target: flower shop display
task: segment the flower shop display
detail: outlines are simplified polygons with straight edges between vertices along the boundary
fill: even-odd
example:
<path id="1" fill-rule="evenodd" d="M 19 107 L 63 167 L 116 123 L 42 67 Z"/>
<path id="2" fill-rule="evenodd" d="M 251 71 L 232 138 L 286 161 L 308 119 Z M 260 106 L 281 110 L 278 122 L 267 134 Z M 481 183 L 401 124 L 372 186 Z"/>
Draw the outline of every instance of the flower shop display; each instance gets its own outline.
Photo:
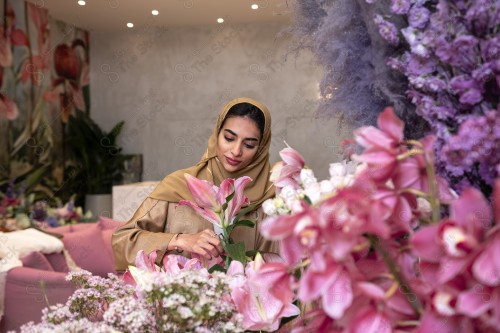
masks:
<path id="1" fill-rule="evenodd" d="M 20 332 L 40 332 L 44 329 L 59 330 L 85 326 L 98 330 L 116 330 L 122 332 L 213 332 L 264 331 L 317 332 L 497 332 L 500 325 L 500 265 L 496 254 L 500 249 L 500 180 L 497 180 L 492 206 L 477 189 L 468 188 L 458 196 L 434 170 L 433 149 L 434 137 L 429 136 L 417 141 L 403 139 L 404 124 L 389 107 L 378 118 L 378 128 L 367 126 L 354 131 L 356 142 L 365 149 L 351 160 L 331 164 L 329 179 L 318 181 L 299 153 L 289 146 L 280 152 L 283 161 L 273 168 L 271 177 L 277 189 L 277 196 L 263 203 L 268 216 L 261 224 L 261 233 L 268 239 L 280 241 L 280 258 L 258 254 L 244 263 L 231 257 L 221 271 L 207 269 L 198 258 L 189 259 L 175 255 L 164 256 L 162 268 L 155 266 L 156 252 L 149 254 L 139 251 L 136 262 L 122 278 L 132 286 L 118 298 L 103 297 L 123 284 L 114 277 L 98 281 L 106 287 L 99 289 L 96 283 L 88 283 L 94 290 L 77 291 L 65 304 L 44 311 L 43 323 L 24 325 Z M 220 187 L 186 176 L 196 203 L 185 202 L 219 227 L 223 238 L 246 198 L 242 193 L 247 179 L 229 180 Z M 75 273 L 85 279 L 92 279 L 88 273 Z"/>

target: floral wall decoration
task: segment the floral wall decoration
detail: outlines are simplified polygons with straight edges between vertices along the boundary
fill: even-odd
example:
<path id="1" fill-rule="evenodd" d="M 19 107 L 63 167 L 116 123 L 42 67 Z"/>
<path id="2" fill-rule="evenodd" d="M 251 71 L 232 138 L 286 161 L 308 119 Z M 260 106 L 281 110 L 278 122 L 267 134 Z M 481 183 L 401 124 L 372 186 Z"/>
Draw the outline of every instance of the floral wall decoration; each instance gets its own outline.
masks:
<path id="1" fill-rule="evenodd" d="M 72 165 L 71 153 L 65 150 L 68 117 L 76 112 L 89 112 L 89 33 L 72 25 L 52 19 L 47 10 L 34 3 L 19 1 L 6 1 L 4 8 L 4 25 L 0 30 L 0 191 L 10 182 L 22 184 L 27 192 L 34 192 L 43 197 L 53 198 L 55 195 L 63 197 L 72 193 L 64 193 L 68 178 L 68 166 Z"/>
<path id="2" fill-rule="evenodd" d="M 319 112 L 341 114 L 344 118 L 359 125 L 371 123 L 381 109 L 380 104 L 394 105 L 396 110 L 411 126 L 405 133 L 407 137 L 419 137 L 425 132 L 436 134 L 435 153 L 438 172 L 447 178 L 457 192 L 471 185 L 479 189 L 487 196 L 491 195 L 494 180 L 500 173 L 500 120 L 499 113 L 500 79 L 500 5 L 498 0 L 461 1 L 433 0 L 360 0 L 356 1 L 340 0 L 328 2 L 317 0 L 298 4 L 297 19 L 292 31 L 304 42 L 299 46 L 311 48 L 317 54 L 319 61 L 327 68 L 321 87 L 324 100 Z M 422 126 L 422 118 L 427 126 Z"/>

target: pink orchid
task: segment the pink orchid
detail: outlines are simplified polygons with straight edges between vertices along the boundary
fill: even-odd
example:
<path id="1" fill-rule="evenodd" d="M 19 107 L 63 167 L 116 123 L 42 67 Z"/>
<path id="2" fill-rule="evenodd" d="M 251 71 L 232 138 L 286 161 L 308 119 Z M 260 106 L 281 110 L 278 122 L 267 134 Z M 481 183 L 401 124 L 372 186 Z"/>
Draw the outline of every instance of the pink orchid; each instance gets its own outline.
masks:
<path id="1" fill-rule="evenodd" d="M 413 235 L 411 242 L 412 246 L 417 256 L 421 258 L 423 267 L 422 271 L 428 283 L 435 285 L 437 283 L 441 284 L 450 280 L 465 270 L 476 252 L 480 250 L 486 245 L 478 246 L 484 237 L 484 230 L 491 224 L 491 211 L 486 201 L 480 192 L 474 189 L 466 189 L 456 201 L 452 203 L 450 218 L 442 221 L 438 224 L 423 228 Z M 490 266 L 480 261 L 476 264 L 484 268 Z M 495 261 L 487 261 L 495 266 Z M 484 252 L 487 258 L 489 252 Z"/>
<path id="2" fill-rule="evenodd" d="M 353 293 L 350 276 L 343 266 L 330 259 L 319 256 L 315 256 L 301 279 L 298 294 L 298 298 L 304 302 L 308 302 L 317 298 L 321 298 L 323 310 L 332 318 L 339 319 L 343 316 L 345 311 L 352 303 L 353 297 Z"/>
<path id="3" fill-rule="evenodd" d="M 348 331 L 354 333 L 389 333 L 393 332 L 391 323 L 385 314 L 378 311 L 372 307 L 366 307 L 366 308 L 358 312 L 355 317 L 351 320 L 349 326 Z"/>
<path id="4" fill-rule="evenodd" d="M 302 202 L 303 210 L 293 215 L 280 215 L 269 217 L 262 221 L 260 225 L 260 231 L 265 238 L 272 240 L 280 240 L 280 253 L 282 257 L 288 264 L 292 265 L 298 262 L 302 257 L 304 253 L 304 245 L 301 244 L 300 238 L 311 236 L 311 234 L 300 235 L 304 228 L 308 226 L 305 225 L 317 225 L 317 222 L 313 222 L 318 216 L 313 215 L 313 211 L 309 206 Z"/>
<path id="5" fill-rule="evenodd" d="M 249 200 L 244 194 L 244 189 L 247 184 L 253 180 L 246 175 L 235 180 L 229 178 L 224 180 L 219 187 L 216 186 L 207 181 L 199 179 L 186 173 L 185 175 L 186 183 L 196 203 L 186 200 L 182 200 L 177 204 L 182 205 L 186 205 L 192 208 L 201 216 L 210 222 L 220 227 L 226 227 L 232 224 L 234 218 L 243 206 L 249 204 Z M 234 190 L 234 195 L 223 215 L 221 215 L 223 205 L 226 204 L 226 199 Z"/>
<path id="6" fill-rule="evenodd" d="M 395 170 L 394 176 L 392 179 L 394 184 L 397 189 L 412 188 L 427 193 L 429 192 L 429 181 L 426 169 L 426 158 L 429 159 L 432 153 L 435 140 L 435 136 L 428 136 L 420 140 L 423 146 L 424 154 L 418 154 L 405 159 L 399 163 Z M 445 203 L 450 203 L 455 199 L 446 180 L 439 176 L 436 176 L 438 187 L 438 194 L 441 201 Z"/>
<path id="7" fill-rule="evenodd" d="M 369 172 L 372 178 L 377 180 L 384 181 L 391 175 L 397 165 L 397 156 L 402 153 L 401 143 L 403 138 L 404 123 L 395 115 L 392 108 L 388 107 L 378 116 L 378 125 L 379 129 L 372 126 L 362 127 L 354 131 L 356 142 L 367 149 L 360 155 L 353 155 L 354 160 L 367 163 L 368 168 L 366 172 Z"/>

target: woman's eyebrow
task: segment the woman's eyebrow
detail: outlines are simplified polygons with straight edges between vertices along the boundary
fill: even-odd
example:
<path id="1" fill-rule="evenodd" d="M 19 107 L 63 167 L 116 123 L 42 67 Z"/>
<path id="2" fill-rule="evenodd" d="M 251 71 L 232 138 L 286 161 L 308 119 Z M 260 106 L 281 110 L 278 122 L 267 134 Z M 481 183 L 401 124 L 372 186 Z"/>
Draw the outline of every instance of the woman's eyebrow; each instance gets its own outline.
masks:
<path id="1" fill-rule="evenodd" d="M 224 129 L 224 131 L 226 131 L 235 136 L 239 136 L 237 134 L 229 129 Z M 256 138 L 245 138 L 244 140 L 257 141 L 257 142 L 260 141 Z"/>

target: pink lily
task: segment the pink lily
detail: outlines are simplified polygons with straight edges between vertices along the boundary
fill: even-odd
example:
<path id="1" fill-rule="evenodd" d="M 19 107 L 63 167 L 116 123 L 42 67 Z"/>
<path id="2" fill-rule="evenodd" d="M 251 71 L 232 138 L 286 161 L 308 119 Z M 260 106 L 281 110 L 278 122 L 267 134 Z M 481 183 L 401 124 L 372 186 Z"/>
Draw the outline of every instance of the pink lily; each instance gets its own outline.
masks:
<path id="1" fill-rule="evenodd" d="M 164 257 L 162 262 L 164 270 L 167 273 L 173 275 L 177 274 L 184 270 L 201 270 L 202 266 L 200 260 L 196 258 L 189 259 L 185 257 L 178 255 L 168 255 Z"/>
<path id="2" fill-rule="evenodd" d="M 144 251 L 145 250 L 139 250 L 136 255 L 135 266 L 140 269 L 145 270 L 143 271 L 156 272 L 157 270 L 157 266 L 155 265 L 155 261 L 157 256 L 157 252 L 155 251 L 151 252 L 148 256 Z"/>
<path id="3" fill-rule="evenodd" d="M 185 174 L 186 183 L 196 203 L 186 200 L 182 200 L 177 204 L 182 205 L 186 205 L 192 208 L 201 216 L 212 223 L 222 228 L 232 224 L 235 216 L 240 210 L 242 206 L 248 204 L 249 200 L 244 194 L 244 187 L 253 180 L 247 176 L 241 177 L 235 180 L 230 178 L 224 180 L 219 187 L 216 186 L 205 180 L 200 180 L 193 176 Z M 223 216 L 221 216 L 222 208 L 226 202 L 226 198 L 234 191 L 234 195 L 230 202 Z"/>
<path id="4" fill-rule="evenodd" d="M 141 279 L 142 275 L 141 271 L 152 272 L 156 272 L 157 268 L 155 264 L 156 257 L 157 255 L 156 251 L 151 252 L 148 257 L 143 250 L 137 251 L 135 262 L 135 266 L 130 266 L 123 275 L 121 279 L 127 284 L 135 286 L 142 283 Z"/>
<path id="5" fill-rule="evenodd" d="M 211 183 L 205 180 L 201 180 L 189 174 L 184 174 L 185 180 L 186 178 L 186 183 L 196 203 L 202 208 L 208 208 L 212 209 L 216 208 L 220 208 L 216 201 L 216 196 L 219 189 Z"/>
<path id="6" fill-rule="evenodd" d="M 243 325 L 246 330 L 261 330 L 274 331 L 278 329 L 281 318 L 298 315 L 300 311 L 296 306 L 291 303 L 292 299 L 282 299 L 274 296 L 270 291 L 273 286 L 268 283 L 262 283 L 261 279 L 256 278 L 262 268 L 263 262 L 258 254 L 255 262 L 248 263 L 245 269 L 247 277 L 246 283 L 241 286 L 236 286 L 232 289 L 231 296 L 238 310 L 243 316 Z M 289 296 L 289 294 L 283 294 L 282 296 Z"/>
<path id="7" fill-rule="evenodd" d="M 232 224 L 232 218 L 237 215 L 240 210 L 242 206 L 246 206 L 250 204 L 250 200 L 244 194 L 244 189 L 248 183 L 249 183 L 253 180 L 248 176 L 244 176 L 239 178 L 234 181 L 234 191 L 235 193 L 232 199 L 228 204 L 227 209 L 225 213 L 225 220 L 230 224 Z"/>

